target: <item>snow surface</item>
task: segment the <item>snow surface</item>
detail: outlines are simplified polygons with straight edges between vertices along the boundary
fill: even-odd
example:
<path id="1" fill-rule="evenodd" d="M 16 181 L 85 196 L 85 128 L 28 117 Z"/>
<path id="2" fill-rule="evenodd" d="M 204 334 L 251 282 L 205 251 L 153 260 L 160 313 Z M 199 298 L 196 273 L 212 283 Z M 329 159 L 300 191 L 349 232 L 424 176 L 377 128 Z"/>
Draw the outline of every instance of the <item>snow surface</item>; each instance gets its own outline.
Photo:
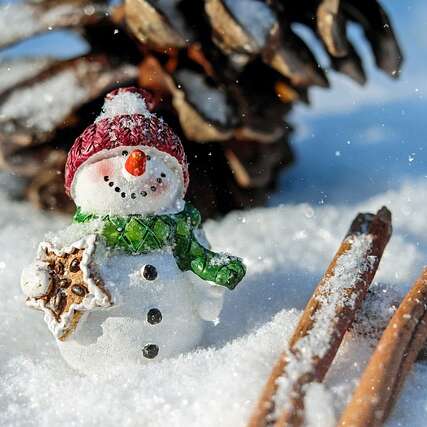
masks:
<path id="1" fill-rule="evenodd" d="M 40 313 L 27 308 L 19 287 L 19 278 L 22 267 L 30 262 L 45 231 L 62 228 L 69 222 L 68 218 L 51 217 L 34 211 L 26 205 L 8 201 L 0 194 L 0 243 L 9 249 L 0 255 L 0 284 L 2 288 L 0 342 L 0 425 L 32 425 L 43 426 L 73 423 L 77 425 L 157 425 L 244 426 L 273 363 L 283 349 L 295 326 L 300 313 L 336 250 L 356 211 L 375 210 L 386 203 L 394 213 L 394 235 L 388 247 L 376 279 L 382 283 L 382 292 L 390 292 L 401 297 L 424 264 L 427 245 L 427 181 L 422 179 L 392 191 L 385 192 L 354 206 L 325 206 L 300 204 L 233 213 L 222 220 L 206 222 L 206 231 L 214 249 L 243 256 L 248 266 L 248 274 L 244 281 L 235 291 L 226 293 L 224 310 L 219 324 L 208 329 L 201 348 L 191 353 L 138 368 L 113 366 L 104 376 L 82 376 L 71 370 L 62 359 Z M 310 385 L 306 398 L 306 407 L 310 408 L 309 426 L 333 426 L 335 418 L 344 405 L 372 350 L 372 341 L 361 334 L 348 334 L 324 385 Z M 404 393 L 388 426 L 408 425 L 424 426 L 423 406 L 427 405 L 427 396 L 419 391 L 427 378 L 427 366 L 420 363 L 409 377 Z M 407 411 L 408 400 L 418 410 Z"/>

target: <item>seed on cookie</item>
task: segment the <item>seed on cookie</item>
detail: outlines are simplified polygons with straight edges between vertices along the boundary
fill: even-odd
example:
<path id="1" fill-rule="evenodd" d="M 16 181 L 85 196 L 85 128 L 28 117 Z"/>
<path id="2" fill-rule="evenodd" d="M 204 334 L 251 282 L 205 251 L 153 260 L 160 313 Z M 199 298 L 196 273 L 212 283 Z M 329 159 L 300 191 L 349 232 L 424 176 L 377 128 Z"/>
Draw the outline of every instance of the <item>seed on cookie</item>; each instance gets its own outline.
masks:
<path id="1" fill-rule="evenodd" d="M 78 258 L 74 258 L 71 262 L 70 265 L 69 270 L 70 268 L 70 272 L 76 273 L 77 272 L 80 270 L 80 260 Z"/>
<path id="2" fill-rule="evenodd" d="M 85 288 L 79 285 L 73 285 L 71 289 L 71 290 L 75 295 L 80 296 L 84 296 L 86 292 Z"/>

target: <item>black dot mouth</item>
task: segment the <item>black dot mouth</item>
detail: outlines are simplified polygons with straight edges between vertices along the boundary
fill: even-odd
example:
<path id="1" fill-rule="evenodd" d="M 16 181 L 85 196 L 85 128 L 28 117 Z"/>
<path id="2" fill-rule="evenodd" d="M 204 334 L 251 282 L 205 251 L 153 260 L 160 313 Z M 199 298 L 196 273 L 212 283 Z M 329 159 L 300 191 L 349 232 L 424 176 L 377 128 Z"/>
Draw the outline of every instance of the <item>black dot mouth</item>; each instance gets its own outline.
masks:
<path id="1" fill-rule="evenodd" d="M 110 181 L 110 177 L 108 176 L 104 176 L 104 180 L 107 185 L 111 188 L 113 188 L 113 186 L 116 193 L 120 193 L 121 198 L 126 198 L 129 196 L 125 193 L 127 192 L 122 191 L 120 187 L 115 185 L 114 181 Z M 161 179 L 166 177 L 166 175 L 163 171 L 160 175 L 160 177 L 156 178 L 156 182 L 159 184 L 163 184 L 163 179 Z M 157 186 L 153 184 L 150 188 L 151 192 L 156 192 L 157 190 Z M 134 192 L 130 194 L 130 198 L 134 200 L 137 198 L 137 194 Z M 140 196 L 145 197 L 149 194 L 144 190 L 139 193 Z"/>

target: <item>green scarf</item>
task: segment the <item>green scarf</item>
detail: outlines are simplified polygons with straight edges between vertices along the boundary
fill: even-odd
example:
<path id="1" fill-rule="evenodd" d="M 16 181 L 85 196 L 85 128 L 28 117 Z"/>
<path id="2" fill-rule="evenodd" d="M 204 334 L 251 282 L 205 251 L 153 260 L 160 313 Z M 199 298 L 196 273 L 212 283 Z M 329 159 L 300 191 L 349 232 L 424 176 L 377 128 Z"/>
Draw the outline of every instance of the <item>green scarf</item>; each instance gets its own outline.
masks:
<path id="1" fill-rule="evenodd" d="M 92 220 L 99 219 L 104 223 L 100 233 L 109 248 L 121 250 L 132 255 L 144 254 L 170 247 L 175 258 L 177 265 L 181 271 L 191 271 L 204 280 L 233 289 L 242 280 L 246 271 L 245 266 L 239 258 L 224 254 L 215 253 L 199 243 L 193 231 L 201 226 L 201 216 L 198 210 L 187 202 L 183 211 L 175 214 L 144 216 L 140 215 L 116 216 L 105 215 L 100 217 L 96 215 L 84 213 L 78 207 L 73 219 L 75 223 L 84 223 Z"/>

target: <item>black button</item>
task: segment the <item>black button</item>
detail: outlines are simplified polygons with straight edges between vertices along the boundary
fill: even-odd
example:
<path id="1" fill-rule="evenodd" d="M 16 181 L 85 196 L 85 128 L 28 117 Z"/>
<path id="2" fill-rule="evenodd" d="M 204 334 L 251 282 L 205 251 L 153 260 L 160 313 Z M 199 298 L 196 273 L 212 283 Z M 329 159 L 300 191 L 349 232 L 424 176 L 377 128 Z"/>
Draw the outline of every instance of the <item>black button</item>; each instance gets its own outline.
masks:
<path id="1" fill-rule="evenodd" d="M 162 315 L 159 309 L 155 308 L 153 308 L 149 310 L 147 314 L 147 319 L 148 323 L 152 324 L 152 325 L 160 323 L 162 320 Z"/>
<path id="2" fill-rule="evenodd" d="M 158 354 L 159 350 L 159 348 L 157 345 L 153 344 L 148 344 L 144 346 L 143 350 L 143 354 L 145 358 L 151 359 L 155 358 Z"/>
<path id="3" fill-rule="evenodd" d="M 148 280 L 152 281 L 156 279 L 158 275 L 157 270 L 153 265 L 148 264 L 144 266 L 143 271 L 143 277 L 147 280 Z"/>
<path id="4" fill-rule="evenodd" d="M 70 268 L 70 272 L 76 273 L 77 272 L 80 270 L 80 260 L 78 258 L 74 258 L 71 262 L 70 265 L 69 270 Z"/>

